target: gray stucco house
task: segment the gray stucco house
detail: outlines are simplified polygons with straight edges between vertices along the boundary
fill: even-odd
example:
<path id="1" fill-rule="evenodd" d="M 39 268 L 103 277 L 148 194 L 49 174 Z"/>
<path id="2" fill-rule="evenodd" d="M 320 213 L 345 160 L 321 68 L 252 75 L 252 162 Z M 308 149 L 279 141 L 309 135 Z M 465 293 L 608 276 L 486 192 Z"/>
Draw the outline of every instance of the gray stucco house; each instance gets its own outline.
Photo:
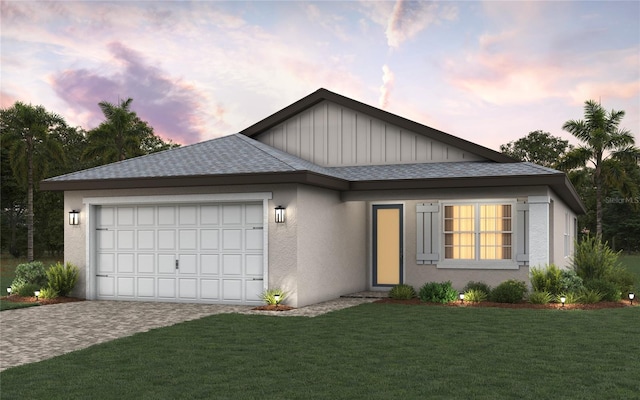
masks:
<path id="1" fill-rule="evenodd" d="M 239 133 L 183 147 L 48 179 L 40 183 L 43 190 L 64 191 L 65 211 L 79 211 L 79 224 L 65 224 L 65 260 L 81 267 L 82 274 L 75 294 L 91 299 L 258 304 L 261 291 L 278 286 L 290 293 L 288 304 L 299 307 L 363 290 L 388 290 L 393 284 L 406 283 L 418 287 L 426 282 L 451 280 L 458 289 L 471 280 L 495 285 L 509 278 L 528 280 L 529 266 L 567 265 L 576 234 L 576 216 L 585 210 L 573 187 L 563 172 L 514 160 L 489 149 L 323 89 L 319 90 Z M 284 211 L 284 222 L 276 222 L 276 212 Z"/>

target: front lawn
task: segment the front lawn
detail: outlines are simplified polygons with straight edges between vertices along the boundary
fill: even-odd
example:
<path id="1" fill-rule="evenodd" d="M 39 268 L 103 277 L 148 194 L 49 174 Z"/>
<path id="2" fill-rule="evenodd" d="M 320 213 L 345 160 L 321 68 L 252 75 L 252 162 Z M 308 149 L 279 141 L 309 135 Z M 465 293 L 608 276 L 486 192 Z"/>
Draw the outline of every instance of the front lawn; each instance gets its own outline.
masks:
<path id="1" fill-rule="evenodd" d="M 366 304 L 314 318 L 261 316 L 229 314 L 213 316 L 124 338 L 38 363 L 12 368 L 1 373 L 2 399 L 84 399 L 88 398 L 139 399 L 415 399 L 574 399 L 633 398 L 640 392 L 639 341 L 637 335 L 640 328 L 640 307 L 584 311 L 414 306 L 387 304 Z"/>

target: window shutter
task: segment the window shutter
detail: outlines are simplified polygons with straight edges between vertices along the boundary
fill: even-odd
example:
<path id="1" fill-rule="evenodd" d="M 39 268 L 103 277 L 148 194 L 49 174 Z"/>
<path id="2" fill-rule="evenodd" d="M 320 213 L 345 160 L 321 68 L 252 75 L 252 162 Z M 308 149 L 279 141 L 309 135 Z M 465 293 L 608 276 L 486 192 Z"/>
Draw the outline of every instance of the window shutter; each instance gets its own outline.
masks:
<path id="1" fill-rule="evenodd" d="M 516 222 L 517 226 L 516 237 L 517 242 L 516 257 L 516 261 L 523 264 L 529 262 L 529 239 L 528 235 L 529 223 L 529 203 L 522 201 L 518 201 L 516 208 L 517 221 Z"/>
<path id="2" fill-rule="evenodd" d="M 438 251 L 439 247 L 439 203 L 419 203 L 416 208 L 417 222 L 417 264 L 435 264 L 439 259 L 439 255 Z"/>

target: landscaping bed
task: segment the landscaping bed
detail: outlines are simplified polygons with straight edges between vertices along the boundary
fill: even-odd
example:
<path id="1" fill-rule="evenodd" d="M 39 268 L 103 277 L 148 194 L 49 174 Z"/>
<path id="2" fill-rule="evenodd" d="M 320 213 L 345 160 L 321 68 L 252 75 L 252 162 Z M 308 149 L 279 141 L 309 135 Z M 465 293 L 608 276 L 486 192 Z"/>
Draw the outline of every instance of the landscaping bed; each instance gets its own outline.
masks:
<path id="1" fill-rule="evenodd" d="M 387 303 L 413 305 L 439 306 L 460 307 L 489 307 L 500 308 L 523 309 L 565 309 L 596 310 L 601 309 L 631 307 L 629 301 L 609 302 L 601 302 L 590 304 L 565 304 L 563 308 L 561 304 L 553 303 L 544 304 L 518 303 L 502 303 L 485 301 L 481 302 L 466 302 L 462 303 L 458 301 L 454 302 L 444 303 L 422 302 L 419 298 L 415 298 L 407 300 L 403 300 L 388 298 L 383 298 L 373 303 Z M 637 306 L 637 303 L 632 306 Z"/>
<path id="2" fill-rule="evenodd" d="M 45 299 L 33 297 L 26 297 L 15 295 L 7 296 L 0 297 L 0 300 L 18 303 L 39 303 L 40 305 L 55 304 L 73 302 L 84 301 L 85 299 L 78 298 L 74 297 L 59 297 L 52 299 Z"/>

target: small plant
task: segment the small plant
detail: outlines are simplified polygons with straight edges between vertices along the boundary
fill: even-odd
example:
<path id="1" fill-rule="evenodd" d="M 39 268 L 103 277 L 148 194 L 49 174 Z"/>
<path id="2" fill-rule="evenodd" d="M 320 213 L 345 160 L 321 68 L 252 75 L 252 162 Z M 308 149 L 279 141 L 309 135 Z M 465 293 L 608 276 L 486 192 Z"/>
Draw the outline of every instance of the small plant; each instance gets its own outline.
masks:
<path id="1" fill-rule="evenodd" d="M 261 293 L 260 298 L 268 305 L 277 305 L 283 302 L 287 298 L 287 293 L 281 289 L 277 288 L 272 289 L 268 289 Z M 276 300 L 276 295 L 278 297 Z"/>
<path id="2" fill-rule="evenodd" d="M 465 301 L 472 302 L 476 303 L 486 301 L 488 297 L 488 293 L 481 289 L 469 289 L 464 292 L 465 300 Z"/>
<path id="3" fill-rule="evenodd" d="M 564 295 L 566 304 L 572 304 L 581 303 L 583 302 L 583 298 L 584 288 L 583 290 L 576 292 L 567 292 L 567 293 L 558 295 L 555 300 L 558 304 L 559 303 L 561 302 L 560 297 Z"/>
<path id="4" fill-rule="evenodd" d="M 562 285 L 562 271 L 556 265 L 552 264 L 543 269 L 535 268 L 531 268 L 531 279 L 530 279 L 534 292 L 548 292 L 553 295 L 557 295 L 563 290 Z"/>
<path id="5" fill-rule="evenodd" d="M 582 289 L 584 290 L 580 293 L 580 297 L 579 302 L 586 304 L 593 304 L 602 301 L 602 295 L 599 291 L 591 289 Z"/>
<path id="6" fill-rule="evenodd" d="M 491 291 L 491 287 L 485 283 L 481 282 L 469 281 L 465 287 L 464 286 L 463 292 L 466 293 L 473 290 L 476 291 L 482 291 L 488 296 Z"/>
<path id="7" fill-rule="evenodd" d="M 11 293 L 19 296 L 26 297 L 33 297 L 35 291 L 40 289 L 39 285 L 33 283 L 29 283 L 22 280 L 16 278 L 11 285 L 12 291 Z"/>
<path id="8" fill-rule="evenodd" d="M 585 282 L 585 286 L 587 290 L 591 290 L 599 292 L 602 296 L 602 301 L 611 301 L 613 302 L 621 300 L 621 292 L 615 283 L 609 281 L 604 279 L 594 279 Z"/>
<path id="9" fill-rule="evenodd" d="M 58 292 L 50 287 L 48 287 L 40 289 L 40 295 L 39 297 L 43 299 L 54 299 L 58 297 L 60 297 L 59 296 Z"/>
<path id="10" fill-rule="evenodd" d="M 442 282 L 443 283 L 431 282 L 426 283 L 419 289 L 419 296 L 422 302 L 446 303 L 454 301 L 458 298 L 458 292 L 454 290 L 450 281 Z"/>
<path id="11" fill-rule="evenodd" d="M 573 268 L 583 280 L 587 280 L 600 279 L 606 277 L 614 268 L 618 266 L 618 258 L 619 254 L 610 249 L 607 242 L 602 242 L 600 238 L 587 236 L 581 241 L 576 243 L 576 249 L 572 260 Z"/>
<path id="12" fill-rule="evenodd" d="M 410 285 L 404 284 L 400 284 L 393 287 L 389 292 L 389 297 L 393 299 L 407 300 L 416 297 L 416 293 L 414 288 Z"/>
<path id="13" fill-rule="evenodd" d="M 577 293 L 581 292 L 584 288 L 583 280 L 576 272 L 576 271 L 572 269 L 562 270 L 561 285 L 565 293 Z"/>
<path id="14" fill-rule="evenodd" d="M 38 261 L 33 262 L 20 264 L 16 267 L 15 272 L 15 279 L 26 283 L 38 285 L 36 286 L 40 287 L 47 287 L 47 280 L 46 269 L 43 263 Z"/>
<path id="15" fill-rule="evenodd" d="M 530 303 L 535 304 L 547 304 L 552 302 L 554 298 L 554 297 L 550 292 L 546 291 L 535 291 L 530 294 L 528 299 Z"/>
<path id="16" fill-rule="evenodd" d="M 67 296 L 73 289 L 77 282 L 79 272 L 77 267 L 70 263 L 63 264 L 61 263 L 57 263 L 49 268 L 46 273 L 48 280 L 48 287 L 57 292 L 61 296 Z"/>
<path id="17" fill-rule="evenodd" d="M 503 282 L 493 289 L 489 297 L 491 301 L 502 303 L 518 303 L 522 301 L 527 291 L 526 283 L 524 281 L 512 280 L 508 280 Z"/>

